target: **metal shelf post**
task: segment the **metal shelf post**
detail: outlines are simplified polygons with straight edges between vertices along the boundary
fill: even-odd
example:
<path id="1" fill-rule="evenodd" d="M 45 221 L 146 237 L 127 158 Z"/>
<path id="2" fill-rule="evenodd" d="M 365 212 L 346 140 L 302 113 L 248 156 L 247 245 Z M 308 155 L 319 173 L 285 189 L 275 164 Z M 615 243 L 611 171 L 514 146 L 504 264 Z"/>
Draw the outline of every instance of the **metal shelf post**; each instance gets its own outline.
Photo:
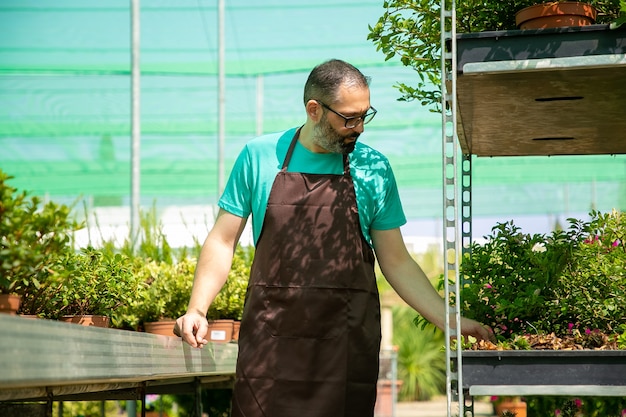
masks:
<path id="1" fill-rule="evenodd" d="M 460 324 L 460 289 L 459 258 L 462 251 L 462 241 L 459 224 L 459 173 L 459 150 L 457 130 L 456 75 L 456 4 L 454 0 L 440 0 L 441 54 L 441 91 L 443 178 L 443 211 L 444 263 L 444 282 L 446 309 L 445 325 L 446 347 L 446 374 L 447 416 L 452 417 L 453 402 L 458 401 L 458 415 L 467 416 L 473 415 L 473 407 L 466 408 L 463 396 L 462 371 L 462 343 L 457 343 L 455 348 L 451 347 L 450 338 L 461 339 Z M 463 216 L 469 215 L 469 188 L 464 190 Z M 463 186 L 469 186 L 469 181 L 463 182 Z M 456 365 L 453 369 L 453 358 Z M 464 179 L 470 178 L 464 175 Z"/>

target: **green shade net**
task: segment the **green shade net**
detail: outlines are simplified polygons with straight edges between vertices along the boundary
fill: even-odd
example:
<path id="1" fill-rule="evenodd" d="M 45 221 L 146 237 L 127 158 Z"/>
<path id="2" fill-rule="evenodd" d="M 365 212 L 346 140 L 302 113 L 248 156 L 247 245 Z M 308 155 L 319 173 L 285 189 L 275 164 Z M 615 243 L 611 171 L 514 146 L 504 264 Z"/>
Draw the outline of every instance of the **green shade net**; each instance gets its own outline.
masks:
<path id="1" fill-rule="evenodd" d="M 0 5 L 0 168 L 14 177 L 13 186 L 65 203 L 82 197 L 93 205 L 128 205 L 130 200 L 131 104 L 131 24 L 130 1 L 61 0 L 53 1 L 4 0 Z M 411 220 L 442 217 L 441 117 L 415 103 L 399 102 L 395 83 L 417 84 L 417 74 L 395 61 L 387 62 L 367 38 L 369 24 L 373 25 L 384 10 L 380 1 L 225 1 L 226 130 L 224 157 L 225 176 L 244 143 L 260 132 L 274 132 L 304 123 L 302 89 L 311 67 L 329 58 L 341 58 L 353 63 L 372 78 L 371 103 L 380 111 L 361 139 L 386 154 L 394 167 L 407 215 Z M 218 193 L 217 121 L 218 117 L 217 2 L 204 0 L 150 0 L 141 3 L 141 205 L 214 204 Z M 473 158 L 472 176 L 474 216 L 507 216 L 588 211 L 592 207 L 602 210 L 626 209 L 626 157 L 616 156 Z"/>

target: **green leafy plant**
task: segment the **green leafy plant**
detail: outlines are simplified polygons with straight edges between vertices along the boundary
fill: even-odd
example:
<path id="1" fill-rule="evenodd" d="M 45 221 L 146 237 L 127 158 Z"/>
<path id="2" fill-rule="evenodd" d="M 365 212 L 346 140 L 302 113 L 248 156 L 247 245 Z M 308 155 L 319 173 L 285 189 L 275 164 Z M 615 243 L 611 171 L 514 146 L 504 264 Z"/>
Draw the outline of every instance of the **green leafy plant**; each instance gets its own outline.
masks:
<path id="1" fill-rule="evenodd" d="M 626 0 L 620 0 L 620 4 L 619 15 L 614 21 L 610 23 L 610 29 L 616 29 L 620 27 L 625 23 L 626 23 Z"/>
<path id="2" fill-rule="evenodd" d="M 185 313 L 191 292 L 195 267 L 195 259 L 186 258 L 174 264 L 161 261 L 148 260 L 137 266 L 136 274 L 140 281 L 140 288 L 138 296 L 124 309 L 119 313 L 128 327 L 137 328 L 145 322 L 153 322 L 165 319 L 175 319 Z"/>
<path id="3" fill-rule="evenodd" d="M 388 0 L 383 2 L 384 12 L 375 25 L 369 27 L 368 37 L 385 56 L 385 60 L 398 59 L 405 66 L 412 67 L 417 73 L 418 79 L 415 85 L 400 83 L 395 86 L 401 94 L 400 100 L 407 101 L 417 100 L 423 105 L 428 107 L 433 111 L 440 111 L 441 96 L 440 87 L 441 75 L 440 0 Z M 463 33 L 516 29 L 515 13 L 523 8 L 539 3 L 535 0 L 512 0 L 508 1 L 494 0 L 470 0 L 456 3 L 457 33 Z M 620 12 L 620 0 L 591 0 L 587 1 L 599 11 L 597 23 L 609 23 L 617 19 Z"/>
<path id="4" fill-rule="evenodd" d="M 626 216 L 619 212 L 603 213 L 592 210 L 589 221 L 568 219 L 570 225 L 567 231 L 557 230 L 548 235 L 540 234 L 531 235 L 522 233 L 512 222 L 497 224 L 483 243 L 472 243 L 469 254 L 462 259 L 461 274 L 466 280 L 461 291 L 462 307 L 465 316 L 485 322 L 492 326 L 499 340 L 514 340 L 516 336 L 527 334 L 552 334 L 569 337 L 585 348 L 608 342 L 606 333 L 615 334 L 624 323 L 626 299 Z"/>
<path id="5" fill-rule="evenodd" d="M 622 417 L 626 415 L 626 399 L 623 397 L 576 397 L 554 396 L 530 396 L 525 398 L 528 405 L 528 415 L 549 415 L 559 417 L 566 417 L 570 416 L 581 417 Z"/>
<path id="6" fill-rule="evenodd" d="M 46 310 L 44 315 L 49 318 L 58 318 L 64 315 L 104 315 L 111 318 L 115 328 L 116 316 L 116 311 L 136 299 L 140 283 L 139 278 L 134 272 L 132 259 L 122 254 L 115 254 L 89 247 L 77 252 L 70 252 L 65 254 L 49 267 L 54 271 L 44 293 L 46 300 Z"/>
<path id="7" fill-rule="evenodd" d="M 196 259 L 186 257 L 177 262 L 171 263 L 141 258 L 136 258 L 135 265 L 135 274 L 139 282 L 137 295 L 126 305 L 117 310 L 118 320 L 124 327 L 137 329 L 147 322 L 153 322 L 166 319 L 175 319 L 185 314 L 191 293 L 196 265 Z M 239 246 L 236 250 L 228 280 L 213 302 L 207 314 L 207 318 L 214 320 L 219 319 L 229 319 L 240 320 L 243 313 L 243 308 L 252 258 L 253 254 L 252 250 Z"/>
<path id="8" fill-rule="evenodd" d="M 71 208 L 65 205 L 59 205 L 52 202 L 44 203 L 37 197 L 28 195 L 26 191 L 20 191 L 8 184 L 13 177 L 0 170 L 0 293 L 8 294 L 13 293 L 22 296 L 22 305 L 21 312 L 27 314 L 35 314 L 41 309 L 41 291 L 52 271 L 49 267 L 58 257 L 71 250 L 72 234 L 83 226 L 70 217 Z"/>
<path id="9" fill-rule="evenodd" d="M 563 276 L 555 290 L 555 298 L 553 304 L 553 320 L 563 323 L 573 323 L 575 327 L 587 332 L 591 329 L 591 336 L 597 329 L 613 333 L 623 324 L 626 314 L 626 214 L 614 211 L 610 213 L 592 212 L 592 220 L 584 225 L 584 234 Z"/>

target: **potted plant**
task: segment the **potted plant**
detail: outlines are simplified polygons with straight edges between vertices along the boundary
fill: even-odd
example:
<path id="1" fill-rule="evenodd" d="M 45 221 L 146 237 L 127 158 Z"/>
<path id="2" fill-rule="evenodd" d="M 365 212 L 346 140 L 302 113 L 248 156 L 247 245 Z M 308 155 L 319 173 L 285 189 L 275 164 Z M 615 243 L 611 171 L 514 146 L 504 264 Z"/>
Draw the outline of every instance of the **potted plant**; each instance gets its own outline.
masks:
<path id="1" fill-rule="evenodd" d="M 396 57 L 406 66 L 416 69 L 419 79 L 415 86 L 400 83 L 396 85 L 401 94 L 400 100 L 407 101 L 417 100 L 423 105 L 428 107 L 433 111 L 440 111 L 441 96 L 440 87 L 441 56 L 440 47 L 440 0 L 391 0 L 385 2 L 385 12 L 374 25 L 369 27 L 368 37 L 385 56 L 385 61 Z M 488 0 L 456 2 L 457 33 L 464 33 L 507 30 L 517 30 L 515 14 L 524 8 L 541 2 L 534 0 L 515 0 L 509 1 Z M 604 24 L 615 22 L 620 14 L 620 0 L 589 0 L 585 2 L 597 10 L 596 24 Z"/>
<path id="2" fill-rule="evenodd" d="M 83 226 L 70 218 L 70 207 L 49 202 L 45 204 L 37 197 L 28 195 L 26 191 L 19 192 L 8 183 L 13 177 L 0 170 L 0 294 L 7 296 L 19 296 L 21 303 L 21 312 L 27 314 L 37 314 L 41 310 L 43 298 L 41 293 L 51 272 L 49 265 L 65 253 L 71 249 L 72 234 Z"/>
<path id="3" fill-rule="evenodd" d="M 191 293 L 197 259 L 182 255 L 179 261 L 157 261 L 138 258 L 135 267 L 135 273 L 140 283 L 137 296 L 126 305 L 116 311 L 119 324 L 126 328 L 142 329 L 148 332 L 172 336 L 175 319 L 185 314 Z M 236 323 L 241 319 L 252 256 L 250 251 L 239 246 L 236 250 L 228 280 L 212 304 L 206 315 L 210 325 L 209 336 L 213 330 L 217 331 L 212 341 L 230 342 L 236 335 Z M 213 325 L 220 326 L 214 330 Z"/>
<path id="4" fill-rule="evenodd" d="M 466 281 L 461 291 L 463 314 L 468 317 L 484 321 L 491 326 L 501 342 L 511 342 L 524 335 L 531 343 L 547 343 L 549 338 L 540 335 L 553 335 L 564 348 L 573 345 L 583 348 L 615 347 L 618 339 L 625 331 L 623 320 L 626 301 L 626 215 L 616 210 L 609 213 L 591 211 L 589 220 L 569 219 L 568 230 L 556 230 L 549 234 L 524 234 L 512 221 L 496 225 L 484 243 L 471 243 L 470 254 L 463 258 L 460 271 Z"/>
<path id="5" fill-rule="evenodd" d="M 99 316 L 104 317 L 103 324 L 106 328 L 110 319 L 115 327 L 119 327 L 117 312 L 137 298 L 138 290 L 140 286 L 139 277 L 134 273 L 132 260 L 126 255 L 87 247 L 79 252 L 71 252 L 66 254 L 50 267 L 54 271 L 44 294 L 46 301 L 46 318 L 59 319 L 66 317 L 66 321 L 82 323 L 86 320 L 86 316 Z"/>
<path id="6" fill-rule="evenodd" d="M 494 330 L 499 343 L 475 342 L 466 345 L 463 362 L 464 383 L 468 385 L 527 385 L 538 381 L 547 386 L 569 384 L 612 386 L 622 379 L 626 346 L 626 327 L 623 320 L 626 304 L 626 214 L 614 210 L 607 213 L 592 211 L 588 220 L 568 219 L 569 227 L 565 230 L 556 230 L 548 234 L 526 234 L 511 222 L 496 225 L 483 242 L 474 242 L 461 262 L 460 273 L 464 281 L 461 291 L 462 315 L 488 323 Z M 596 398 L 589 404 L 599 407 L 611 406 L 610 399 Z M 537 412 L 536 401 L 531 397 L 526 397 L 529 413 Z M 532 372 L 517 374 L 513 369 L 532 367 Z M 493 369 L 488 373 L 481 373 L 486 368 Z M 562 378 L 566 371 L 569 378 Z"/>
<path id="7" fill-rule="evenodd" d="M 191 292 L 196 260 L 189 258 L 183 258 L 177 263 L 149 260 L 138 263 L 136 273 L 141 284 L 138 296 L 125 308 L 121 310 L 120 314 L 127 325 L 134 328 L 142 328 L 147 332 L 172 336 L 175 319 L 185 313 Z"/>
<path id="8" fill-rule="evenodd" d="M 243 312 L 248 281 L 254 252 L 252 247 L 245 248 L 238 244 L 235 252 L 228 278 L 224 286 L 211 305 L 207 314 L 210 325 L 210 333 L 214 336 L 212 339 L 220 339 L 224 338 L 229 339 L 238 340 L 240 322 Z M 231 336 L 228 335 L 229 327 L 232 328 Z"/>
<path id="9" fill-rule="evenodd" d="M 505 417 L 512 415 L 518 417 L 527 417 L 527 404 L 523 401 L 521 397 L 517 396 L 492 396 L 491 401 L 493 405 L 494 410 L 494 414 L 498 417 Z"/>

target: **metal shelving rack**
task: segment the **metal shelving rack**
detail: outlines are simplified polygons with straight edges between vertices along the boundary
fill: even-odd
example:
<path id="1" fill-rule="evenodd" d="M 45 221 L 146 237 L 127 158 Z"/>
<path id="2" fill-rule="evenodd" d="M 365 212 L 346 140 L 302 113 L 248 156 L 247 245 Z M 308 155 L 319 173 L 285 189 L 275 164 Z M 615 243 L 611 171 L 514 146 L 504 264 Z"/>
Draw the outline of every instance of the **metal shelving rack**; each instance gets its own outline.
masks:
<path id="1" fill-rule="evenodd" d="M 467 352 L 465 367 L 461 347 L 452 348 L 449 339 L 459 334 L 451 325 L 460 320 L 460 284 L 459 261 L 471 242 L 471 156 L 525 156 L 626 154 L 626 129 L 626 102 L 622 99 L 626 93 L 626 30 L 608 30 L 608 25 L 528 31 L 504 31 L 456 35 L 456 4 L 454 0 L 441 0 L 441 86 L 443 165 L 443 217 L 445 297 L 446 304 L 447 415 L 473 416 L 472 395 L 553 394 L 572 393 L 606 395 L 623 395 L 626 380 L 623 376 L 626 355 L 621 352 L 544 352 L 538 355 L 533 352 L 500 352 Z M 553 374 L 566 372 L 580 372 L 575 379 L 565 382 L 548 378 Z M 582 372 L 592 364 L 597 367 L 606 363 L 613 364 L 597 376 Z M 517 382 L 513 375 L 522 364 L 527 378 Z M 541 91 L 527 87 L 530 82 L 541 82 Z M 523 113 L 513 110 L 523 104 Z M 452 410 L 454 401 L 458 402 L 458 410 Z"/>

